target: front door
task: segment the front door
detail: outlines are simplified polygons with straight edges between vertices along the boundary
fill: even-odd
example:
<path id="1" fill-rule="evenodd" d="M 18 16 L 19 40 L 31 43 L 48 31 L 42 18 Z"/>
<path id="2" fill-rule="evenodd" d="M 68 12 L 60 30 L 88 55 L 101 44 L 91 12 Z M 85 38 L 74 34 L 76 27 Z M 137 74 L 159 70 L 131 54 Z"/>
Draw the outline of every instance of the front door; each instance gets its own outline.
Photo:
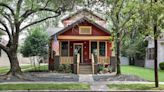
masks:
<path id="1" fill-rule="evenodd" d="M 80 63 L 83 63 L 83 44 L 81 43 L 74 43 L 74 51 L 77 50 L 80 55 Z"/>

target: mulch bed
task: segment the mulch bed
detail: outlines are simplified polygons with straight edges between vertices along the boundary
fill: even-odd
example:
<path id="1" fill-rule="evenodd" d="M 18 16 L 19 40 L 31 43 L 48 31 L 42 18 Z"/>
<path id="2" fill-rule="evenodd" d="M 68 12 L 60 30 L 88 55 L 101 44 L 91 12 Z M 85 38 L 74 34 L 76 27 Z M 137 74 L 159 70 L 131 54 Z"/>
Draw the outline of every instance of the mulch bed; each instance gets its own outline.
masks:
<path id="1" fill-rule="evenodd" d="M 32 82 L 30 81 L 39 82 L 43 81 L 58 82 L 75 82 L 79 81 L 79 76 L 75 74 L 61 74 L 57 73 L 43 72 L 31 72 L 27 73 L 24 73 L 25 79 L 25 80 L 20 79 L 16 77 L 12 77 L 9 79 L 5 80 L 1 78 L 0 77 L 0 82 L 20 82 L 24 81 L 29 82 L 27 81 Z"/>

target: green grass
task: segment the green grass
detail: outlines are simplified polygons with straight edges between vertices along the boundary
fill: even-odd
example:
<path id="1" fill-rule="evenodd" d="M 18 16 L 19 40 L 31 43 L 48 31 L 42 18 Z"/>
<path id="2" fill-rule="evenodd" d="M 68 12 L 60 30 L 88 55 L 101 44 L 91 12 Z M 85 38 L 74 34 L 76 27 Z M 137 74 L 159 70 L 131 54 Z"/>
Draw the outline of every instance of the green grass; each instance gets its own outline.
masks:
<path id="1" fill-rule="evenodd" d="M 80 83 L 76 84 L 78 83 L 73 83 L 67 84 L 61 83 L 63 84 L 0 84 L 0 90 L 89 90 L 90 89 L 90 85 L 88 84 Z"/>
<path id="2" fill-rule="evenodd" d="M 156 88 L 155 89 L 154 84 L 110 84 L 106 85 L 108 86 L 110 90 L 164 90 L 164 85 L 161 84 L 161 86 L 160 84 L 158 88 Z"/>
<path id="3" fill-rule="evenodd" d="M 32 67 L 28 69 L 27 68 L 24 72 L 34 71 L 38 72 L 36 71 L 40 72 L 38 71 L 48 71 L 48 65 L 42 65 L 39 67 L 37 66 L 36 68 Z"/>
<path id="4" fill-rule="evenodd" d="M 154 70 L 153 69 L 149 69 L 141 67 L 131 66 L 121 66 L 121 70 L 122 74 L 127 74 L 136 75 L 146 80 L 153 81 L 154 81 Z M 159 73 L 159 81 L 164 82 L 164 70 L 159 70 L 158 75 Z"/>
<path id="5" fill-rule="evenodd" d="M 29 65 L 22 65 L 21 68 L 23 72 L 27 72 L 30 71 L 35 70 L 35 68 L 33 66 Z M 10 68 L 11 67 L 0 67 L 0 74 L 4 74 L 8 72 Z M 36 71 L 40 70 L 41 71 L 48 71 L 48 65 L 42 65 L 41 64 L 40 69 L 37 67 L 36 67 Z"/>

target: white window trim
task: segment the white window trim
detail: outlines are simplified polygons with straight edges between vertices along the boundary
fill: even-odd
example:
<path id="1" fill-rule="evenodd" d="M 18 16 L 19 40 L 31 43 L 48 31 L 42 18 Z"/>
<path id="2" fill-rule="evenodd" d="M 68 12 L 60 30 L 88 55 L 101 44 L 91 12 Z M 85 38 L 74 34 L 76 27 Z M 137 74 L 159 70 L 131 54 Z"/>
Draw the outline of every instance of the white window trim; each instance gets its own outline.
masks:
<path id="1" fill-rule="evenodd" d="M 92 34 L 92 27 L 90 26 L 79 26 L 79 34 Z M 89 28 L 90 30 L 90 32 L 88 33 L 83 33 L 81 32 L 81 28 Z"/>

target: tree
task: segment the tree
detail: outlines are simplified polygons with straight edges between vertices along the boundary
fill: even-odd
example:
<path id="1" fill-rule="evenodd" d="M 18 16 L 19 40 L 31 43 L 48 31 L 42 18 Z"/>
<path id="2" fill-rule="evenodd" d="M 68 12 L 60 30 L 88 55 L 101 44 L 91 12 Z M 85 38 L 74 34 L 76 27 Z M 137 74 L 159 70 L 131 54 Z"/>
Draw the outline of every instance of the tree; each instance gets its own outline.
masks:
<path id="1" fill-rule="evenodd" d="M 30 31 L 29 30 L 29 34 L 25 40 L 25 41 L 23 45 L 22 47 L 21 45 L 21 49 L 20 51 L 23 55 L 25 57 L 30 57 L 30 58 L 33 63 L 35 68 L 36 62 L 40 64 L 40 60 L 46 58 L 47 58 L 48 54 L 47 56 L 48 52 L 48 46 L 47 48 L 48 44 L 48 37 L 44 31 L 40 28 L 35 28 L 33 29 Z"/>
<path id="2" fill-rule="evenodd" d="M 107 3 L 106 1 L 108 8 L 109 6 L 107 13 L 107 17 L 111 24 L 112 21 L 112 25 L 109 26 L 112 28 L 112 32 L 114 36 L 115 43 L 116 57 L 117 67 L 117 71 L 116 75 L 120 75 L 121 74 L 120 63 L 120 55 L 121 41 L 124 36 L 128 30 L 126 30 L 127 25 L 126 24 L 131 20 L 132 20 L 138 8 L 138 2 L 134 0 L 135 1 L 127 0 L 107 0 Z"/>
<path id="3" fill-rule="evenodd" d="M 124 57 L 125 56 L 129 58 L 129 63 L 130 65 L 134 65 L 134 63 L 135 61 L 140 59 L 144 60 L 145 58 L 145 56 L 146 50 L 145 50 L 147 46 L 147 41 L 145 41 L 145 36 L 142 34 L 141 34 L 139 29 L 134 26 L 139 26 L 137 25 L 136 24 L 137 23 L 133 23 L 136 25 L 134 25 L 131 27 L 130 27 L 129 31 L 131 28 L 131 31 L 125 35 L 122 41 L 121 53 Z"/>
<path id="4" fill-rule="evenodd" d="M 158 47 L 157 40 L 159 39 L 161 31 L 162 31 L 164 22 L 163 20 L 164 18 L 164 13 L 163 15 L 164 9 L 164 5 L 163 7 L 164 1 L 162 0 L 149 0 L 151 1 L 147 0 L 143 0 L 145 1 L 142 1 L 142 3 L 140 3 L 141 8 L 140 13 L 140 19 L 142 24 L 144 28 L 144 31 L 142 33 L 147 36 L 149 35 L 150 36 L 154 38 L 154 68 L 155 82 L 155 86 L 158 87 L 158 61 L 157 56 L 158 58 L 158 51 L 157 53 L 158 48 L 156 47 Z"/>
<path id="5" fill-rule="evenodd" d="M 10 64 L 10 69 L 7 75 L 10 75 L 20 77 L 18 76 L 22 74 L 19 64 L 17 56 L 17 52 L 19 41 L 18 43 L 20 33 L 33 25 L 46 21 L 46 20 L 55 18 L 59 16 L 64 12 L 68 10 L 72 9 L 75 3 L 79 1 L 76 0 L 1 0 L 0 3 L 0 29 L 5 32 L 8 36 L 9 40 L 7 46 L 0 44 L 0 48 L 2 48 L 7 54 L 9 58 Z"/>

